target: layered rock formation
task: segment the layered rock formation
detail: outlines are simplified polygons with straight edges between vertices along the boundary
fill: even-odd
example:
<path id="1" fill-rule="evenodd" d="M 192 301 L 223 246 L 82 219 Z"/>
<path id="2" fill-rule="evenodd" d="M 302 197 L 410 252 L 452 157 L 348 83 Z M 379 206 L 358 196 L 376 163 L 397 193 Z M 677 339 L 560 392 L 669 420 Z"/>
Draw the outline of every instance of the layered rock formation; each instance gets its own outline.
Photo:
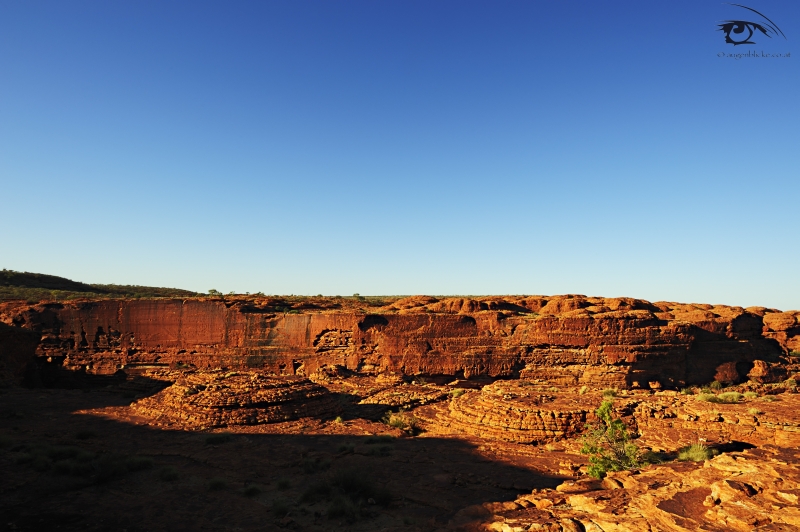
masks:
<path id="1" fill-rule="evenodd" d="M 462 512 L 452 522 L 452 529 L 466 531 L 531 531 L 554 532 L 599 531 L 633 532 L 652 531 L 693 532 L 699 530 L 719 530 L 749 532 L 753 530 L 800 530 L 800 509 L 797 504 L 800 491 L 800 453 L 796 450 L 766 446 L 762 448 L 722 455 L 699 465 L 688 463 L 654 467 L 644 471 L 611 473 L 602 483 L 592 480 L 566 483 L 554 490 L 539 490 L 522 496 L 512 502 L 488 504 Z"/>
<path id="2" fill-rule="evenodd" d="M 483 299 L 411 297 L 380 307 L 319 301 L 294 302 L 292 308 L 268 299 L 109 300 L 31 305 L 15 303 L 0 306 L 0 320 L 12 326 L 37 332 L 42 337 L 36 352 L 40 360 L 89 373 L 104 374 L 161 367 L 256 369 L 280 375 L 308 376 L 327 368 L 337 367 L 364 374 L 389 373 L 467 378 L 482 376 L 538 378 L 557 384 L 655 388 L 709 382 L 726 363 L 725 379 L 742 380 L 757 360 L 775 362 L 800 342 L 797 313 L 781 313 L 766 309 L 648 302 L 630 298 L 593 298 L 581 296 L 497 297 Z"/>
<path id="3" fill-rule="evenodd" d="M 727 389 L 727 393 L 739 394 L 738 399 L 728 403 L 722 402 L 713 394 L 685 395 L 677 392 L 623 391 L 615 398 L 598 390 L 550 387 L 522 380 L 496 381 L 479 391 L 469 391 L 444 403 L 439 403 L 416 409 L 414 413 L 423 423 L 425 430 L 433 434 L 471 436 L 514 443 L 535 444 L 572 439 L 573 450 L 578 452 L 581 440 L 573 438 L 584 432 L 585 425 L 597 422 L 594 411 L 604 400 L 613 399 L 615 414 L 627 423 L 632 433 L 640 435 L 637 445 L 659 452 L 669 452 L 695 442 L 724 445 L 735 442 L 757 445 L 771 443 L 783 446 L 800 447 L 800 425 L 794 412 L 800 404 L 797 386 L 791 380 L 780 384 L 762 385 L 753 382 Z M 739 392 L 749 392 L 746 397 Z"/>
<path id="4" fill-rule="evenodd" d="M 525 381 L 499 381 L 478 391 L 468 392 L 450 402 L 448 416 L 439 416 L 439 422 L 443 425 L 470 434 L 519 443 L 536 443 L 560 439 L 578 434 L 584 429 L 591 405 L 587 400 L 577 404 L 573 395 L 565 395 Z"/>
<path id="5" fill-rule="evenodd" d="M 327 416 L 337 412 L 341 407 L 337 399 L 324 388 L 305 379 L 294 377 L 271 377 L 255 372 L 203 372 L 180 373 L 173 385 L 154 395 L 135 402 L 131 407 L 134 412 L 153 418 L 155 424 L 171 424 L 186 428 L 209 428 L 236 425 L 251 425 L 292 420 L 305 417 Z"/>

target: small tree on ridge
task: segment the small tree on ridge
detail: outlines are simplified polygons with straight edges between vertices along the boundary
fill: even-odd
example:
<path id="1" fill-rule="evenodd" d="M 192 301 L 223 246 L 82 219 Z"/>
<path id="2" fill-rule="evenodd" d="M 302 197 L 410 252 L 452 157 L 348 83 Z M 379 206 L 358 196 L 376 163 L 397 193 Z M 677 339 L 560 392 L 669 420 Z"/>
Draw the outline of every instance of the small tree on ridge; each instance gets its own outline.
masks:
<path id="1" fill-rule="evenodd" d="M 600 479 L 604 478 L 609 471 L 616 471 L 639 468 L 642 464 L 639 448 L 631 441 L 631 436 L 625 423 L 620 419 L 612 419 L 613 401 L 605 400 L 597 410 L 596 415 L 599 421 L 596 426 L 590 427 L 590 431 L 584 438 L 580 453 L 590 455 L 589 461 L 588 474 L 593 477 Z"/>

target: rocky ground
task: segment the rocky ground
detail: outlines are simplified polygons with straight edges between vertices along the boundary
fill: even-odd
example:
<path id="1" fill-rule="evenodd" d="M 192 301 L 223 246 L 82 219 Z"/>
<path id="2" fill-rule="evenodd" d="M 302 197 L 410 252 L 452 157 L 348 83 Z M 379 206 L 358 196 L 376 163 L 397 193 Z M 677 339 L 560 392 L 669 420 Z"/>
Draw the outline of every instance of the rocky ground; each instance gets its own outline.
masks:
<path id="1" fill-rule="evenodd" d="M 528 530 L 593 532 L 800 530 L 800 456 L 800 312 L 569 295 L 468 298 L 277 298 L 256 296 L 2 302 L 0 315 L 0 530 L 174 531 L 179 530 L 439 531 Z M 620 420 L 640 452 L 640 461 L 601 480 L 590 477 L 588 457 L 580 452 L 605 400 L 614 403 L 610 415 Z"/>
<path id="2" fill-rule="evenodd" d="M 520 530 L 575 531 L 800 530 L 800 413 L 800 397 L 791 365 L 783 382 L 750 381 L 723 389 L 617 390 L 555 385 L 535 379 L 433 382 L 390 374 L 372 376 L 322 371 L 307 378 L 270 376 L 257 371 L 157 370 L 77 389 L 8 387 L 0 394 L 0 529 L 15 530 L 405 530 Z M 579 452 L 585 424 L 595 421 L 594 411 L 604 399 L 611 399 L 641 448 L 658 454 L 663 463 L 610 474 L 601 482 L 586 476 L 586 457 Z M 678 449 L 697 442 L 719 451 L 718 456 L 702 462 L 676 461 Z"/>

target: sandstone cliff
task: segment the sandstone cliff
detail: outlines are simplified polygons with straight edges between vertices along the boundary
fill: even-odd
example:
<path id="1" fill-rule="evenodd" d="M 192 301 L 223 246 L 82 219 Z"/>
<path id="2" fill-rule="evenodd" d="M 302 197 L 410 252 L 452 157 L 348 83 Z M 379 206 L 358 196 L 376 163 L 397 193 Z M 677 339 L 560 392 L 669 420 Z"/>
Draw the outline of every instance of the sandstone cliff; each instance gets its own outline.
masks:
<path id="1" fill-rule="evenodd" d="M 35 332 L 40 339 L 36 348 L 37 362 L 98 375 L 162 366 L 203 368 L 259 368 L 276 374 L 306 376 L 334 368 L 368 374 L 389 373 L 465 379 L 476 377 L 521 377 L 565 384 L 655 388 L 705 383 L 715 379 L 737 380 L 747 375 L 756 360 L 777 362 L 790 351 L 800 348 L 800 312 L 778 312 L 771 309 L 651 302 L 629 298 L 598 298 L 571 295 L 550 297 L 437 298 L 420 296 L 398 300 L 381 307 L 335 304 L 329 300 L 277 301 L 270 298 L 114 300 L 38 304 L 8 303 L 0 306 L 0 319 L 13 329 Z M 4 358 L 11 345 L 3 341 Z"/>

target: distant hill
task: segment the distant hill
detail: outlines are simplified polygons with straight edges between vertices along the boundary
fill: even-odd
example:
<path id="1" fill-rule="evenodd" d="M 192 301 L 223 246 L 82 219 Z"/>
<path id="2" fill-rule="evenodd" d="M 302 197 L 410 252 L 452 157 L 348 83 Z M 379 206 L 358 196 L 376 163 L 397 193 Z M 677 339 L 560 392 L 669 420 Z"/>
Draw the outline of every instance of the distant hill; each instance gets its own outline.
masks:
<path id="1" fill-rule="evenodd" d="M 195 292 L 179 289 L 131 285 L 99 284 L 85 284 L 61 277 L 39 273 L 21 272 L 4 269 L 0 272 L 0 300 L 23 299 L 30 301 L 53 300 L 65 300 L 81 298 L 120 298 L 189 297 L 199 295 Z"/>

